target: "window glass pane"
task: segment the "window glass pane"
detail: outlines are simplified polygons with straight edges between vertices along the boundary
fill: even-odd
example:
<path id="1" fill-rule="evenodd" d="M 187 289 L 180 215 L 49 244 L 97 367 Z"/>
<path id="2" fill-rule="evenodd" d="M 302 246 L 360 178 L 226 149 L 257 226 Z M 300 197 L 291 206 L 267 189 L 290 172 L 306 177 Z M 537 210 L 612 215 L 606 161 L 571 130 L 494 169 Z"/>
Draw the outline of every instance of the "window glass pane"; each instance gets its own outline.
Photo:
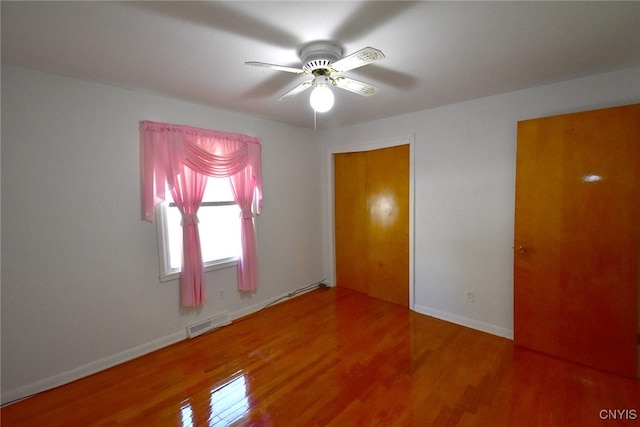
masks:
<path id="1" fill-rule="evenodd" d="M 225 258 L 236 258 L 240 252 L 240 211 L 238 205 L 228 206 L 201 206 L 198 211 L 200 239 L 203 259 L 204 263 Z M 167 207 L 167 222 L 170 269 L 181 269 L 182 239 L 181 215 L 177 207 Z"/>
<path id="2" fill-rule="evenodd" d="M 234 199 L 231 187 L 229 178 L 217 178 L 209 177 L 208 180 L 203 199 L 203 201 L 234 201 Z"/>
<path id="3" fill-rule="evenodd" d="M 204 262 L 226 258 L 237 258 L 240 252 L 240 211 L 238 205 L 231 205 L 229 206 L 201 206 L 197 214 L 200 220 L 199 226 L 202 252 Z"/>
<path id="4" fill-rule="evenodd" d="M 240 253 L 240 210 L 237 204 L 225 206 L 201 206 L 198 211 L 200 239 L 203 258 L 204 263 L 238 257 Z M 182 239 L 181 215 L 177 207 L 167 204 L 173 201 L 168 193 L 164 209 L 166 222 L 165 234 L 167 247 L 163 249 L 168 255 L 168 270 L 181 270 L 183 244 Z M 229 178 L 213 178 L 209 177 L 204 197 L 203 202 L 234 202 Z"/>

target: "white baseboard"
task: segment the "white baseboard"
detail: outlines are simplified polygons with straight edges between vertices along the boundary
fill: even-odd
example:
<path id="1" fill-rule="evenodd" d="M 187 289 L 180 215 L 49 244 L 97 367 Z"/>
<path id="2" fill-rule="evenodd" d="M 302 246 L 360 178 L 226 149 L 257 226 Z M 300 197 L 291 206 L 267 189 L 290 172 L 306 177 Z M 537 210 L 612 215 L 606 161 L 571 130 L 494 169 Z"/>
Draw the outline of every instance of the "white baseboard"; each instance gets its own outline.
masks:
<path id="1" fill-rule="evenodd" d="M 124 351 L 70 370 L 3 393 L 0 399 L 2 405 L 69 383 L 115 366 L 176 343 L 187 338 L 186 326 L 183 330 Z M 230 314 L 231 319 L 234 320 L 261 310 L 265 307 L 306 293 L 306 291 L 291 296 L 287 293 L 235 311 Z"/>
<path id="2" fill-rule="evenodd" d="M 513 330 L 461 316 L 416 304 L 414 307 L 414 311 L 443 320 L 488 333 L 513 340 Z"/>
<path id="3" fill-rule="evenodd" d="M 46 378 L 16 389 L 3 393 L 1 399 L 3 405 L 8 402 L 12 402 L 71 382 L 123 363 L 143 355 L 147 354 L 185 339 L 188 336 L 185 330 L 152 341 L 141 345 L 73 369 L 51 377 Z"/>

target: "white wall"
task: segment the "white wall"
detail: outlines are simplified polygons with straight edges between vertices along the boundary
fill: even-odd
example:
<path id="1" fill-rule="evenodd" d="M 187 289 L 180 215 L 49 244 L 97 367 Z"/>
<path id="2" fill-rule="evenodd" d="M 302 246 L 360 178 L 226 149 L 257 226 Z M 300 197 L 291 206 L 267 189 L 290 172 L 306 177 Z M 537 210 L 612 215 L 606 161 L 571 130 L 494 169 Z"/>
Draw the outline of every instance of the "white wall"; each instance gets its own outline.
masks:
<path id="1" fill-rule="evenodd" d="M 377 141 L 395 141 L 410 133 L 414 135 L 415 212 L 414 261 L 414 310 L 505 337 L 513 337 L 513 218 L 515 194 L 515 162 L 517 121 L 533 118 L 640 102 L 640 68 L 634 68 L 470 101 L 340 129 L 325 131 L 319 135 L 326 146 L 323 175 L 324 230 L 325 242 L 325 276 L 334 281 L 333 250 L 331 223 L 331 172 L 328 159 L 332 151 Z M 475 292 L 475 303 L 465 301 L 465 290 Z"/>
<path id="2" fill-rule="evenodd" d="M 2 402 L 8 401 L 72 380 L 184 338 L 185 326 L 227 310 L 234 315 L 245 314 L 295 289 L 323 279 L 321 214 L 319 151 L 310 131 L 166 98 L 10 67 L 2 66 L 2 311 Z M 255 294 L 242 295 L 236 290 L 235 268 L 206 273 L 209 302 L 199 309 L 180 309 L 178 281 L 160 283 L 156 226 L 141 220 L 139 174 L 139 123 L 144 120 L 175 123 L 253 135 L 263 139 L 264 212 L 257 220 L 261 286 Z M 225 300 L 218 299 L 218 289 L 225 288 Z"/>

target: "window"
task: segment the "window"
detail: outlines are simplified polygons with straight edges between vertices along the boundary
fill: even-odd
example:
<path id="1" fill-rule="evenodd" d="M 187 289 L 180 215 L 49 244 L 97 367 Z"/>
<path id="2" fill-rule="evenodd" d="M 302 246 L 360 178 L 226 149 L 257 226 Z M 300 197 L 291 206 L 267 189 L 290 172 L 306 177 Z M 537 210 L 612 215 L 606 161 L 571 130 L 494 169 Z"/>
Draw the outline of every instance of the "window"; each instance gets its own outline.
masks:
<path id="1" fill-rule="evenodd" d="M 229 178 L 215 178 L 209 177 L 203 200 L 198 211 L 200 241 L 205 271 L 231 266 L 236 264 L 238 256 L 241 252 L 240 241 L 240 209 L 234 200 Z M 160 275 L 162 281 L 172 280 L 179 277 L 182 259 L 182 236 L 181 215 L 170 194 L 166 193 L 167 200 L 158 207 L 157 216 L 160 256 Z"/>

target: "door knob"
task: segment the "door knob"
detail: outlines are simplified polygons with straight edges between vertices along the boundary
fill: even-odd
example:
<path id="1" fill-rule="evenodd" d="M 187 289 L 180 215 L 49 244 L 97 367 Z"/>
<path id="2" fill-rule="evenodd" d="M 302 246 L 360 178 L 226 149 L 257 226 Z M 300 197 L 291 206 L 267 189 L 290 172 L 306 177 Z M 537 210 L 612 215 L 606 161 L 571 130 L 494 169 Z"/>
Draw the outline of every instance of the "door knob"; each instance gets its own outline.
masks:
<path id="1" fill-rule="evenodd" d="M 526 253 L 527 250 L 526 247 L 522 246 L 517 246 L 517 248 L 516 249 L 518 253 L 522 254 Z"/>

